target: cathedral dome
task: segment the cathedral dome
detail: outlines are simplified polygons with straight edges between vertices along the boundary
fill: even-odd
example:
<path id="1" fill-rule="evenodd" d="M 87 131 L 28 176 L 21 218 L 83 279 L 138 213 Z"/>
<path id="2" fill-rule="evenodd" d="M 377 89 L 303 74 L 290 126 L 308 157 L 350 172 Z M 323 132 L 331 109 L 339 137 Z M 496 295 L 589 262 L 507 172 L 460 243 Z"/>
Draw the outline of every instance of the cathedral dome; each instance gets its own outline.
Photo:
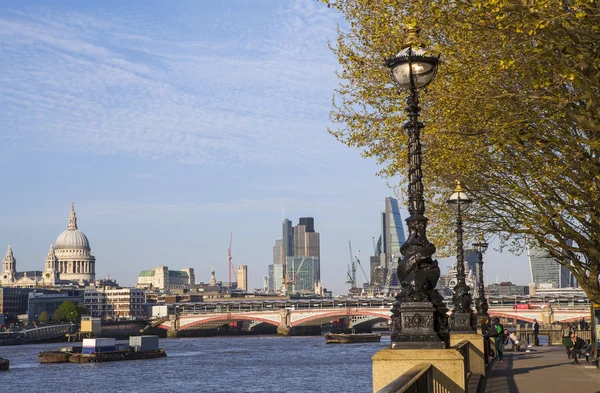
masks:
<path id="1" fill-rule="evenodd" d="M 78 230 L 77 225 L 77 220 L 74 209 L 74 204 L 70 213 L 69 220 L 68 229 L 62 232 L 58 237 L 55 244 L 55 249 L 59 250 L 64 249 L 84 249 L 89 251 L 90 248 L 88 240 L 84 233 Z"/>
<path id="2" fill-rule="evenodd" d="M 61 233 L 58 237 L 55 244 L 55 249 L 89 249 L 89 242 L 87 238 L 84 233 L 76 229 L 73 230 L 69 229 Z"/>

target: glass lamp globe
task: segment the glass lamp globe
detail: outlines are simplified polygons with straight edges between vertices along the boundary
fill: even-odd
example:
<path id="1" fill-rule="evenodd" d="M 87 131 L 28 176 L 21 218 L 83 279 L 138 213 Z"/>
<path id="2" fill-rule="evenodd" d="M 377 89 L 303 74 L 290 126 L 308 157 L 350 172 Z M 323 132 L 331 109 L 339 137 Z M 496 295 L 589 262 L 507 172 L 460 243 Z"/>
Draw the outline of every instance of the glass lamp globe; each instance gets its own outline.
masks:
<path id="1" fill-rule="evenodd" d="M 482 233 L 480 236 L 478 240 L 478 242 L 474 243 L 473 244 L 474 249 L 480 253 L 482 254 L 486 252 L 488 247 L 488 243 L 487 242 L 486 243 Z"/>
<path id="2" fill-rule="evenodd" d="M 395 57 L 386 61 L 387 66 L 391 69 L 393 80 L 402 88 L 408 89 L 411 88 L 419 89 L 425 87 L 434 79 L 438 67 L 439 57 L 428 55 L 424 49 L 419 47 L 415 48 L 408 46 L 400 51 Z"/>
<path id="3" fill-rule="evenodd" d="M 468 210 L 471 205 L 473 201 L 462 187 L 460 181 L 457 181 L 457 184 L 455 188 L 453 193 L 447 201 L 447 202 L 454 210 L 463 212 Z"/>

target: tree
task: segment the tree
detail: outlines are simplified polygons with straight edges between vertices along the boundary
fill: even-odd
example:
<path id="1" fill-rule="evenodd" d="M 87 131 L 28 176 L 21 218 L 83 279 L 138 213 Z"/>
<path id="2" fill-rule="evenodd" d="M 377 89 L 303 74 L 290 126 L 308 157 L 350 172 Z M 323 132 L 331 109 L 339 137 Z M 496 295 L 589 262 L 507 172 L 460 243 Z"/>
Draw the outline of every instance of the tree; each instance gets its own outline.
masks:
<path id="1" fill-rule="evenodd" d="M 47 312 L 45 311 L 43 311 L 38 317 L 38 319 L 41 324 L 45 324 L 48 323 L 49 319 L 49 316 Z"/>
<path id="2" fill-rule="evenodd" d="M 52 318 L 54 322 L 61 322 L 65 321 L 65 319 L 60 309 L 56 309 L 53 314 L 53 316 Z"/>
<path id="3" fill-rule="evenodd" d="M 77 306 L 71 301 L 67 300 L 62 303 L 55 312 L 55 320 L 74 322 L 78 321 L 80 319 L 80 315 L 78 311 Z M 56 313 L 60 314 L 59 315 L 60 319 L 57 319 Z"/>
<path id="4" fill-rule="evenodd" d="M 391 177 L 406 172 L 406 138 L 401 129 L 405 114 L 402 107 L 402 96 L 392 84 L 383 60 L 395 55 L 402 46 L 406 27 L 419 25 L 423 42 L 443 57 L 438 76 L 421 97 L 423 129 L 424 175 L 431 238 L 443 253 L 453 247 L 453 216 L 444 203 L 455 179 L 461 180 L 477 202 L 464 221 L 472 236 L 481 231 L 498 234 L 502 246 L 520 250 L 526 242 L 532 242 L 568 268 L 591 299 L 600 302 L 600 122 L 600 7 L 596 1 L 582 0 L 441 0 L 431 1 L 409 0 L 325 0 L 328 5 L 340 11 L 348 22 L 348 30 L 340 30 L 335 51 L 341 66 L 332 119 L 340 127 L 329 131 L 343 143 L 361 149 L 364 156 L 375 157 L 384 167 L 380 175 Z"/>

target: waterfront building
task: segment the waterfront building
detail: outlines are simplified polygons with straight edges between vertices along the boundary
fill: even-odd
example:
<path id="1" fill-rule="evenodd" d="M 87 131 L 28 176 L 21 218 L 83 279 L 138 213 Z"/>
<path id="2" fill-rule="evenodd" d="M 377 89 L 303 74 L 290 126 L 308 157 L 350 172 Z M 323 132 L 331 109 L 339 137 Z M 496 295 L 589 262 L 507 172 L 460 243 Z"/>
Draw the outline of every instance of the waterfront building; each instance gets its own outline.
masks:
<path id="1" fill-rule="evenodd" d="M 85 290 L 83 302 L 85 306 L 89 311 L 91 317 L 98 317 L 103 318 L 106 314 L 106 296 L 103 291 L 91 290 Z"/>
<path id="2" fill-rule="evenodd" d="M 237 275 L 237 279 L 238 289 L 243 290 L 241 291 L 246 291 L 248 290 L 247 269 L 247 265 L 239 265 L 238 268 Z"/>
<path id="3" fill-rule="evenodd" d="M 31 271 L 17 272 L 17 261 L 14 256 L 12 247 L 9 243 L 7 252 L 3 261 L 2 270 L 0 274 L 0 286 L 33 288 L 34 287 L 51 287 L 74 283 L 80 285 L 94 284 L 95 276 L 95 258 L 91 253 L 89 242 L 85 234 L 78 229 L 76 213 L 72 203 L 67 229 L 58 236 L 54 244 L 50 243 L 50 247 L 46 256 L 43 271 Z"/>
<path id="4" fill-rule="evenodd" d="M 136 288 L 148 288 L 167 289 L 190 288 L 195 285 L 195 276 L 193 268 L 186 268 L 179 270 L 169 270 L 167 266 L 158 266 L 151 270 L 143 270 L 138 276 Z M 214 265 L 213 267 L 213 274 L 214 272 Z"/>
<path id="5" fill-rule="evenodd" d="M 0 287 L 0 315 L 11 316 L 15 319 L 18 315 L 27 314 L 29 294 L 36 289 L 30 288 L 4 287 Z"/>
<path id="6" fill-rule="evenodd" d="M 33 291 L 28 294 L 28 310 L 27 312 L 29 321 L 37 321 L 42 312 L 45 312 L 52 317 L 57 309 L 66 301 L 70 301 L 76 305 L 80 304 L 84 304 L 84 291 L 80 290 L 67 290 L 65 291 L 41 291 L 43 292 Z"/>
<path id="7" fill-rule="evenodd" d="M 563 288 L 572 286 L 572 280 L 571 275 L 567 267 L 560 264 L 546 252 L 530 242 L 528 242 L 527 247 L 530 266 L 531 277 L 532 281 L 537 287 L 541 285 L 548 284 L 552 286 L 552 288 Z"/>
<path id="8" fill-rule="evenodd" d="M 119 289 L 110 289 L 104 291 L 106 298 L 105 315 L 106 315 L 114 319 L 119 319 L 123 318 L 130 319 L 143 318 L 144 316 L 143 304 L 145 303 L 145 297 L 143 289 L 129 288 L 121 288 Z"/>

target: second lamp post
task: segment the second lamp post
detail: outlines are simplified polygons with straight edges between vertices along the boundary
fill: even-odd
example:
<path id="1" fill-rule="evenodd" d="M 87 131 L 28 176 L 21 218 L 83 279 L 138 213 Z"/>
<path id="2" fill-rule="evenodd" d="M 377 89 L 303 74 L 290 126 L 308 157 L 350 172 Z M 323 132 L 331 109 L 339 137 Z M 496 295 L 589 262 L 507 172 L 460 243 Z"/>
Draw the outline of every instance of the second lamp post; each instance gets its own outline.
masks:
<path id="1" fill-rule="evenodd" d="M 453 290 L 453 309 L 450 318 L 450 330 L 456 332 L 472 332 L 476 330 L 476 321 L 471 307 L 472 299 L 469 286 L 466 284 L 464 262 L 463 236 L 462 221 L 462 213 L 468 210 L 472 202 L 468 195 L 462 187 L 458 180 L 456 187 L 447 202 L 456 212 L 457 257 L 457 264 L 456 268 L 457 274 L 457 283 Z"/>
<path id="2" fill-rule="evenodd" d="M 476 301 L 476 307 L 478 318 L 479 319 L 486 317 L 489 306 L 485 296 L 485 290 L 483 276 L 483 255 L 486 251 L 488 247 L 488 243 L 484 240 L 483 234 L 481 234 L 478 242 L 472 244 L 474 248 L 478 253 L 479 258 L 478 265 L 478 279 L 477 277 L 478 285 L 478 295 Z"/>

